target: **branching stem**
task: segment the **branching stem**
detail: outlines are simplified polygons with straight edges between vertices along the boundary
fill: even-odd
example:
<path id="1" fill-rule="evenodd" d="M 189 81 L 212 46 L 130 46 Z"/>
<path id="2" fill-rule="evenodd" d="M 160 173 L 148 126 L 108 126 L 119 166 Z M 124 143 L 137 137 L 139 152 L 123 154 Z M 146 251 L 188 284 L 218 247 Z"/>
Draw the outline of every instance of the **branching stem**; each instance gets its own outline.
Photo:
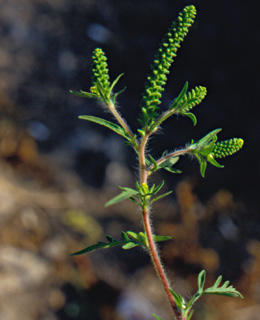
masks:
<path id="1" fill-rule="evenodd" d="M 187 147 L 187 148 L 175 151 L 168 154 L 162 157 L 158 160 L 156 162 L 157 166 L 161 165 L 164 162 L 171 158 L 172 158 L 187 154 L 188 153 L 190 153 L 190 148 Z M 148 168 L 148 172 L 151 172 L 153 170 L 154 166 L 153 164 Z"/>

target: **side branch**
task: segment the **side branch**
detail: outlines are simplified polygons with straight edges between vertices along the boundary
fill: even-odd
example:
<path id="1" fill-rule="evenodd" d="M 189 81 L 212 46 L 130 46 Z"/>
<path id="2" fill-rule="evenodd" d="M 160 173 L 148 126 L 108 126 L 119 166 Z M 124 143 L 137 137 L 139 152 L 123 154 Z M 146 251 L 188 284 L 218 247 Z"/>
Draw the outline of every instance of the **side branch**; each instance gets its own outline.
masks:
<path id="1" fill-rule="evenodd" d="M 189 148 L 185 148 L 185 149 L 178 150 L 170 153 L 164 156 L 158 160 L 156 162 L 157 166 L 159 166 L 164 162 L 171 158 L 180 157 L 178 156 L 184 155 L 190 153 L 190 149 Z M 148 168 L 148 172 L 151 172 L 153 170 L 154 166 L 154 164 L 153 164 Z"/>

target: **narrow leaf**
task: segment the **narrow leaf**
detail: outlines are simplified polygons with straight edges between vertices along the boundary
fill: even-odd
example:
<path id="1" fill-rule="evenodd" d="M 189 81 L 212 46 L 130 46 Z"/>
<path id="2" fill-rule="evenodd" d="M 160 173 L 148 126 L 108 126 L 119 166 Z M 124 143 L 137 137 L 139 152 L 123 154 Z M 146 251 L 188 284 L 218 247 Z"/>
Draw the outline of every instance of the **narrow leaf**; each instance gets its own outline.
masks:
<path id="1" fill-rule="evenodd" d="M 219 168 L 223 168 L 224 166 L 219 164 L 214 158 L 211 154 L 207 157 L 207 161 L 213 165 Z"/>
<path id="2" fill-rule="evenodd" d="M 126 232 L 122 231 L 121 234 L 122 238 L 127 241 L 129 241 L 129 238 Z"/>
<path id="3" fill-rule="evenodd" d="M 114 104 L 116 103 L 116 99 L 118 96 L 119 95 L 125 91 L 126 89 L 126 87 L 124 88 L 118 92 L 112 95 L 111 99 Z"/>
<path id="4" fill-rule="evenodd" d="M 204 270 L 202 270 L 199 275 L 198 278 L 198 288 L 200 293 L 202 293 L 202 291 L 203 291 L 206 278 L 206 271 Z"/>
<path id="5" fill-rule="evenodd" d="M 98 242 L 97 244 L 89 246 L 83 249 L 72 254 L 70 255 L 72 256 L 76 255 L 80 255 L 91 252 L 92 251 L 103 248 L 103 249 L 112 247 L 117 246 L 124 245 L 125 243 L 125 241 L 115 241 L 111 242 L 107 242 L 109 243 L 102 242 Z"/>
<path id="6" fill-rule="evenodd" d="M 117 241 L 112 237 L 108 235 L 107 234 L 106 238 L 110 243 L 115 242 Z"/>
<path id="7" fill-rule="evenodd" d="M 205 173 L 207 165 L 207 162 L 203 159 L 201 159 L 200 166 L 200 172 L 202 177 L 205 177 Z"/>
<path id="8" fill-rule="evenodd" d="M 139 192 L 136 190 L 128 188 L 125 188 L 129 190 L 125 190 L 121 192 L 121 193 L 107 202 L 106 201 L 105 207 L 107 207 L 114 204 L 118 203 L 133 196 L 138 194 Z"/>
<path id="9" fill-rule="evenodd" d="M 111 85 L 109 92 L 109 96 L 110 96 L 115 86 L 120 79 L 124 74 L 123 72 L 122 74 L 121 74 L 115 79 Z"/>
<path id="10" fill-rule="evenodd" d="M 171 167 L 179 161 L 179 157 L 171 157 L 167 159 L 158 165 L 158 168 Z"/>
<path id="11" fill-rule="evenodd" d="M 153 315 L 156 320 L 162 320 L 160 317 L 153 313 L 152 315 Z"/>
<path id="12" fill-rule="evenodd" d="M 158 193 L 163 186 L 164 184 L 164 180 L 161 180 L 163 181 L 159 184 L 161 185 L 159 185 L 153 190 L 153 194 L 154 194 Z"/>
<path id="13" fill-rule="evenodd" d="M 168 240 L 172 239 L 172 237 L 168 236 L 161 236 L 153 235 L 153 238 L 155 242 L 167 241 Z"/>
<path id="14" fill-rule="evenodd" d="M 158 166 L 155 159 L 149 154 L 149 157 L 153 165 L 153 167 L 151 171 L 153 172 L 157 171 L 158 167 Z"/>
<path id="15" fill-rule="evenodd" d="M 183 172 L 182 171 L 178 169 L 168 167 L 164 167 L 163 169 L 175 174 L 179 174 Z"/>
<path id="16" fill-rule="evenodd" d="M 160 199 L 165 197 L 173 192 L 174 191 L 170 191 L 166 193 L 165 193 L 154 198 L 150 201 L 150 205 L 151 204 L 156 201 Z"/>
<path id="17" fill-rule="evenodd" d="M 194 126 L 196 126 L 197 122 L 197 120 L 196 116 L 192 113 L 188 112 L 189 113 L 184 113 L 185 116 L 189 117 L 192 121 Z"/>
<path id="18" fill-rule="evenodd" d="M 78 92 L 71 90 L 69 92 L 76 95 L 87 98 L 97 98 L 96 94 L 91 93 L 82 91 Z"/>
<path id="19" fill-rule="evenodd" d="M 92 116 L 84 115 L 83 116 L 79 116 L 80 119 L 86 120 L 99 124 L 108 128 L 120 135 L 127 139 L 127 140 L 131 140 L 130 139 L 125 132 L 123 128 L 118 125 L 104 119 Z"/>
<path id="20" fill-rule="evenodd" d="M 188 82 L 186 82 L 180 93 L 176 99 L 175 99 L 170 107 L 170 109 L 172 109 L 178 105 L 178 104 L 183 98 L 187 91 L 188 87 Z"/>
<path id="21" fill-rule="evenodd" d="M 184 299 L 181 295 L 176 293 L 170 288 L 171 289 L 169 289 L 172 295 L 173 296 L 177 307 L 180 312 L 181 314 L 183 310 L 183 305 Z"/>
<path id="22" fill-rule="evenodd" d="M 190 320 L 194 312 L 194 310 L 191 310 L 189 314 L 188 315 L 187 320 Z"/>
<path id="23" fill-rule="evenodd" d="M 128 231 L 126 232 L 128 236 L 132 237 L 134 240 L 138 240 L 138 234 L 137 233 L 130 231 Z"/>
<path id="24" fill-rule="evenodd" d="M 139 245 L 140 244 L 137 244 L 133 242 L 129 242 L 122 246 L 122 248 L 126 250 L 127 250 L 135 247 Z"/>

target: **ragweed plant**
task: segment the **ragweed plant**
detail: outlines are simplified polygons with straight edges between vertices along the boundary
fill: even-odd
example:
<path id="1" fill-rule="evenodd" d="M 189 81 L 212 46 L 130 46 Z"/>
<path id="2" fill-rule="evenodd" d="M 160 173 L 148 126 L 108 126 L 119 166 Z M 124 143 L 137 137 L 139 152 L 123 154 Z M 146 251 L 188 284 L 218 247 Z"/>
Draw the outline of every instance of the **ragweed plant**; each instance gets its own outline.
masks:
<path id="1" fill-rule="evenodd" d="M 188 91 L 188 81 L 183 87 L 179 95 L 172 100 L 166 111 L 162 111 L 160 107 L 162 94 L 170 67 L 173 62 L 181 43 L 184 39 L 194 21 L 196 14 L 196 8 L 192 5 L 184 8 L 177 18 L 173 23 L 164 37 L 151 67 L 151 70 L 146 82 L 140 106 L 139 128 L 135 134 L 119 113 L 116 100 L 118 95 L 124 90 L 116 92 L 114 88 L 123 74 L 119 75 L 111 84 L 109 76 L 109 72 L 106 55 L 100 48 L 94 50 L 93 57 L 93 68 L 92 85 L 89 92 L 82 91 L 78 92 L 70 91 L 73 93 L 83 97 L 95 99 L 107 110 L 112 114 L 117 124 L 104 119 L 88 115 L 80 116 L 79 118 L 100 124 L 120 135 L 125 139 L 127 144 L 133 148 L 138 157 L 139 165 L 139 179 L 136 183 L 136 188 L 120 187 L 121 191 L 116 197 L 107 202 L 104 206 L 109 206 L 124 200 L 129 199 L 141 208 L 141 214 L 143 225 L 143 231 L 137 233 L 129 231 L 122 232 L 120 241 L 106 235 L 107 242 L 99 242 L 73 254 L 80 255 L 102 248 L 109 248 L 120 245 L 123 249 L 129 249 L 139 246 L 145 248 L 150 257 L 157 274 L 160 280 L 172 309 L 174 319 L 183 320 L 191 319 L 193 312 L 194 303 L 203 295 L 211 294 L 242 298 L 242 296 L 228 281 L 221 285 L 221 275 L 212 287 L 204 289 L 206 270 L 201 271 L 198 277 L 198 290 L 191 298 L 187 300 L 179 294 L 173 291 L 162 264 L 156 243 L 170 239 L 168 236 L 159 236 L 152 233 L 150 211 L 153 203 L 170 194 L 172 192 L 159 193 L 164 184 L 164 180 L 158 185 L 147 182 L 154 173 L 162 169 L 166 170 L 172 173 L 181 173 L 175 166 L 181 156 L 190 154 L 197 158 L 200 168 L 201 175 L 204 177 L 206 169 L 208 163 L 219 168 L 224 167 L 215 160 L 231 155 L 243 147 L 243 140 L 238 138 L 221 141 L 217 141 L 221 129 L 215 129 L 197 141 L 192 140 L 184 147 L 169 152 L 165 151 L 159 159 L 155 159 L 152 154 L 147 152 L 147 146 L 152 135 L 162 128 L 162 124 L 171 116 L 180 114 L 189 117 L 195 126 L 197 122 L 196 116 L 190 111 L 205 98 L 207 91 L 205 87 L 199 86 Z M 153 315 L 156 319 L 160 319 L 157 315 Z"/>

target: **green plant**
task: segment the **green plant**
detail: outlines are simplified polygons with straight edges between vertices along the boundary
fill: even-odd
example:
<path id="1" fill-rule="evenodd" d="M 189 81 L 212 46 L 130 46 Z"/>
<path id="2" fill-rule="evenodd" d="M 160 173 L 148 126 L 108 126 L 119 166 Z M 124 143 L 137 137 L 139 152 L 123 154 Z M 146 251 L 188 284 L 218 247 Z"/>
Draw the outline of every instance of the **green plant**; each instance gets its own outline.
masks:
<path id="1" fill-rule="evenodd" d="M 179 114 L 189 117 L 196 126 L 197 120 L 191 110 L 203 100 L 207 92 L 205 87 L 199 86 L 188 92 L 188 82 L 186 82 L 180 94 L 171 102 L 166 111 L 162 111 L 160 107 L 161 94 L 164 89 L 171 64 L 176 56 L 178 49 L 194 20 L 196 13 L 196 8 L 192 5 L 184 8 L 166 34 L 151 66 L 151 72 L 147 79 L 141 103 L 139 120 L 140 126 L 137 133 L 133 133 L 129 126 L 118 111 L 116 99 L 123 90 L 115 93 L 114 88 L 123 74 L 119 75 L 111 84 L 108 72 L 107 58 L 101 49 L 94 50 L 93 57 L 93 69 L 92 86 L 89 92 L 71 92 L 83 97 L 96 99 L 112 114 L 118 124 L 92 116 L 80 116 L 79 118 L 102 125 L 122 136 L 126 141 L 127 145 L 131 146 L 137 154 L 139 161 L 139 169 L 140 179 L 136 183 L 136 188 L 120 187 L 121 193 L 106 203 L 106 207 L 127 199 L 131 200 L 141 208 L 143 227 L 143 232 L 136 233 L 129 231 L 121 233 L 121 240 L 117 240 L 107 235 L 107 242 L 100 242 L 73 254 L 80 255 L 101 248 L 108 248 L 120 245 L 123 249 L 130 249 L 137 246 L 143 246 L 149 254 L 173 311 L 174 318 L 183 320 L 190 319 L 193 313 L 193 305 L 202 295 L 213 294 L 234 297 L 243 297 L 240 293 L 226 282 L 220 287 L 221 275 L 212 287 L 204 289 L 206 270 L 201 271 L 198 277 L 198 291 L 188 300 L 172 290 L 161 262 L 156 243 L 167 240 L 171 237 L 154 235 L 152 231 L 150 213 L 151 205 L 156 201 L 170 194 L 170 192 L 159 194 L 164 182 L 157 186 L 148 183 L 148 179 L 156 172 L 163 169 L 173 173 L 181 173 L 175 166 L 181 156 L 189 154 L 194 156 L 199 162 L 201 175 L 204 177 L 207 164 L 209 163 L 219 168 L 223 167 L 215 159 L 231 155 L 243 147 L 243 140 L 236 138 L 218 142 L 218 135 L 221 129 L 215 129 L 196 142 L 192 140 L 183 148 L 168 152 L 164 152 L 160 158 L 156 159 L 146 150 L 150 137 L 158 131 L 163 123 L 171 116 Z M 161 318 L 154 316 L 157 320 Z"/>

